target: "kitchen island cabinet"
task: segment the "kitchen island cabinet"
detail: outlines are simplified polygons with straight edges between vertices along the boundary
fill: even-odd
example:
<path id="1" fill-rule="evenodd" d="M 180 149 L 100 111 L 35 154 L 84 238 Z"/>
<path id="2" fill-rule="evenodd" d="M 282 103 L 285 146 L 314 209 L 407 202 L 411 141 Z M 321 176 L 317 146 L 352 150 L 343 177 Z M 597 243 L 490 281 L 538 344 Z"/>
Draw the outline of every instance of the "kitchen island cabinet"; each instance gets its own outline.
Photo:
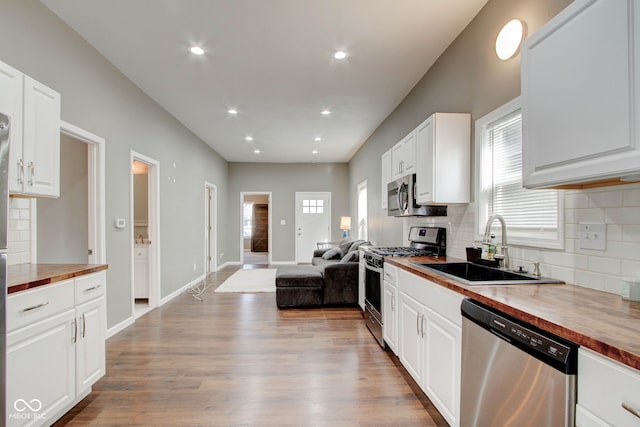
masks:
<path id="1" fill-rule="evenodd" d="M 8 271 L 9 295 L 7 301 L 7 426 L 29 426 L 49 425 L 90 393 L 92 385 L 105 374 L 106 304 L 106 265 L 31 265 L 9 266 Z M 44 271 L 55 271 L 56 275 L 44 275 Z M 81 274 L 86 271 L 96 271 L 90 274 Z"/>

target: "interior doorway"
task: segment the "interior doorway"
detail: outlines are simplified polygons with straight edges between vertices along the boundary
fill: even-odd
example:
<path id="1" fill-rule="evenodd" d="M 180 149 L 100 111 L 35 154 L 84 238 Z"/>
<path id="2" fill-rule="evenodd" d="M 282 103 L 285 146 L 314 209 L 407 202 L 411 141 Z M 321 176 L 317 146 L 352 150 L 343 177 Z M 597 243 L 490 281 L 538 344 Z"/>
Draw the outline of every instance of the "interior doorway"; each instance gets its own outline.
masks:
<path id="1" fill-rule="evenodd" d="M 131 265 L 132 311 L 136 319 L 159 305 L 160 294 L 159 247 L 159 162 L 142 154 L 131 151 L 130 198 L 132 229 L 131 241 L 132 249 Z"/>
<path id="2" fill-rule="evenodd" d="M 240 213 L 241 217 L 240 248 L 240 258 L 243 265 L 261 265 L 270 264 L 272 259 L 271 250 L 272 246 L 271 223 L 272 214 L 271 197 L 271 192 L 241 192 L 241 206 Z"/>
<path id="3" fill-rule="evenodd" d="M 217 186 L 208 182 L 205 182 L 205 263 L 205 274 L 217 271 Z"/>
<path id="4" fill-rule="evenodd" d="M 56 199 L 40 199 L 36 206 L 35 199 L 32 199 L 31 226 L 31 263 L 77 263 L 106 264 L 105 192 L 105 139 L 100 137 L 62 120 L 60 124 L 61 142 L 61 186 L 60 197 Z M 65 240 L 65 251 L 58 250 L 60 240 Z"/>

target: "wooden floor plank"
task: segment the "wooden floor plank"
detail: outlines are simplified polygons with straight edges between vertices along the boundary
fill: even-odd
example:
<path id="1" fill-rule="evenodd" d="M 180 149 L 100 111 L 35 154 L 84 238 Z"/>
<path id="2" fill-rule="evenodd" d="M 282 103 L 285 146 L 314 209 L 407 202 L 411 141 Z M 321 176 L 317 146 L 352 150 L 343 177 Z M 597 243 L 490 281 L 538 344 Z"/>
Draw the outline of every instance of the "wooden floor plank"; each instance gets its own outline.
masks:
<path id="1" fill-rule="evenodd" d="M 228 267 L 206 278 L 214 284 L 197 300 L 187 293 L 137 319 L 136 323 L 107 341 L 107 375 L 94 385 L 92 393 L 54 425 L 59 426 L 276 426 L 350 426 L 363 425 L 442 426 L 447 425 L 394 356 L 380 348 L 366 328 L 360 311 L 355 308 L 298 309 L 280 310 L 276 309 L 274 293 L 243 294 L 213 293 L 214 289 L 240 267 Z"/>

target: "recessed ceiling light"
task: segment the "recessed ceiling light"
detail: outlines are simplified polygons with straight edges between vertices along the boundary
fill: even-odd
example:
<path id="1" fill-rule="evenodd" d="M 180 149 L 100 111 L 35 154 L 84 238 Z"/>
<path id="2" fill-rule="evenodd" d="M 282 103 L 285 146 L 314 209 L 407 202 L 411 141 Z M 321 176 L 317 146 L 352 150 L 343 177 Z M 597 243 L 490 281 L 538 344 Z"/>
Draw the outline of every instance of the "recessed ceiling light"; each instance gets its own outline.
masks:
<path id="1" fill-rule="evenodd" d="M 254 154 L 259 154 L 262 152 L 258 149 L 256 149 L 252 152 L 254 152 Z"/>
<path id="2" fill-rule="evenodd" d="M 202 55 L 204 54 L 204 50 L 199 46 L 193 46 L 190 48 L 190 52 L 196 55 Z"/>
<path id="3" fill-rule="evenodd" d="M 313 139 L 317 142 L 321 141 L 323 139 L 320 137 L 316 137 Z"/>
<path id="4" fill-rule="evenodd" d="M 327 109 L 326 109 L 322 111 L 321 110 L 321 114 L 326 116 L 331 114 L 331 111 Z"/>
<path id="5" fill-rule="evenodd" d="M 253 141 L 253 137 L 249 136 L 246 136 L 245 139 L 247 141 Z"/>
<path id="6" fill-rule="evenodd" d="M 343 51 L 336 51 L 333 56 L 336 60 L 337 59 L 341 60 L 346 58 L 347 57 L 347 53 Z"/>
<path id="7" fill-rule="evenodd" d="M 237 115 L 238 113 L 238 111 L 236 109 L 232 108 L 231 107 L 228 111 L 229 114 L 232 115 Z"/>
<path id="8" fill-rule="evenodd" d="M 318 150 L 314 150 L 313 149 L 312 154 L 316 155 L 314 154 L 318 154 Z"/>

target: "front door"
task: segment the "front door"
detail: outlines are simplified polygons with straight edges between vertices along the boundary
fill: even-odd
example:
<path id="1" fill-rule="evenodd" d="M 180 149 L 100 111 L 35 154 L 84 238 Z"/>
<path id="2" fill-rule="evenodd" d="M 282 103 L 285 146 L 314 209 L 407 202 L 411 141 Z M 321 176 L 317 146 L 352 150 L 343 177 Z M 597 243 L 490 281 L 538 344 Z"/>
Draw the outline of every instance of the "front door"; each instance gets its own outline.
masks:
<path id="1" fill-rule="evenodd" d="M 312 192 L 306 193 L 296 192 L 296 222 L 295 226 L 296 238 L 296 261 L 299 263 L 310 263 L 318 242 L 329 242 L 331 234 L 331 208 L 330 206 L 331 192 Z"/>

